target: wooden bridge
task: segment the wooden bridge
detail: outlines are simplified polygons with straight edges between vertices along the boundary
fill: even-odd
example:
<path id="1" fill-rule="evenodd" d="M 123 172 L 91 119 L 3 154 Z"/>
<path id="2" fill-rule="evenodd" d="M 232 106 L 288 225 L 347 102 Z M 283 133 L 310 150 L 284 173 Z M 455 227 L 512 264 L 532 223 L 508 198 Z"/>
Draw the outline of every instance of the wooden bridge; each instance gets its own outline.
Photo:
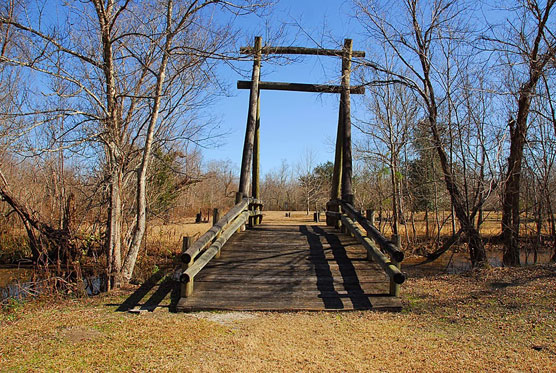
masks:
<path id="1" fill-rule="evenodd" d="M 399 286 L 405 279 L 399 268 L 403 255 L 398 246 L 396 237 L 391 241 L 382 236 L 375 226 L 354 208 L 354 196 L 352 190 L 352 176 L 350 94 L 364 94 L 364 87 L 350 87 L 351 58 L 366 56 L 364 52 L 352 50 L 352 41 L 346 38 L 343 49 L 339 50 L 286 47 L 263 47 L 261 38 L 256 36 L 254 47 L 241 48 L 242 53 L 254 55 L 252 81 L 238 81 L 238 89 L 250 89 L 249 109 L 236 205 L 207 232 L 191 245 L 185 239 L 182 257 L 183 266 L 176 274 L 181 284 L 181 297 L 177 305 L 177 311 L 216 310 L 263 310 L 276 311 L 299 310 L 400 310 Z M 289 223 L 273 224 L 262 222 L 263 204 L 260 200 L 259 175 L 260 91 L 265 89 L 286 90 L 340 94 L 340 103 L 334 168 L 330 200 L 327 204 L 326 225 Z M 259 81 L 262 54 L 309 54 L 342 57 L 342 81 L 340 86 Z"/>
<path id="2" fill-rule="evenodd" d="M 288 220 L 259 225 L 233 236 L 222 250 L 220 258 L 211 260 L 194 279 L 194 291 L 187 297 L 182 297 L 177 306 L 178 311 L 212 310 L 278 310 L 282 311 L 355 310 L 386 310 L 397 311 L 402 308 L 398 297 L 390 295 L 389 278 L 379 265 L 368 261 L 366 250 L 353 238 L 321 223 L 302 223 Z"/>

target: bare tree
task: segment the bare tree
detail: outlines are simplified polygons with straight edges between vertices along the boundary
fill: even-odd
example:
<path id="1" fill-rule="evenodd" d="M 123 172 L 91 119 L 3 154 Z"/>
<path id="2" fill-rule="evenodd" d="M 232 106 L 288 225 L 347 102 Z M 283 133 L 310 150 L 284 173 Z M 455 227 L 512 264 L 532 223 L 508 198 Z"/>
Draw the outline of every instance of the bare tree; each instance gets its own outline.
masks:
<path id="1" fill-rule="evenodd" d="M 106 243 L 109 275 L 113 277 L 115 285 L 130 280 L 145 230 L 147 174 L 154 144 L 160 140 L 198 139 L 199 126 L 188 119 L 188 115 L 206 100 L 207 92 L 202 89 L 212 83 L 214 78 L 212 59 L 228 57 L 222 51 L 234 38 L 231 27 L 215 24 L 214 12 L 230 12 L 237 14 L 252 11 L 262 5 L 250 0 L 231 2 L 209 0 L 146 2 L 124 2 L 91 0 L 83 3 L 64 3 L 66 18 L 59 23 L 38 19 L 34 13 L 18 17 L 5 13 L 0 18 L 1 27 L 15 29 L 28 40 L 29 53 L 18 55 L 3 55 L 1 62 L 31 71 L 42 79 L 60 82 L 64 90 L 42 92 L 63 98 L 62 106 L 41 112 L 34 110 L 20 110 L 18 115 L 25 116 L 37 126 L 61 116 L 69 119 L 72 145 L 88 142 L 100 144 L 101 148 L 93 146 L 88 150 L 100 150 L 95 159 L 105 164 L 109 206 Z M 131 183 L 135 183 L 134 220 L 129 226 L 130 239 L 126 247 L 122 249 L 124 221 L 123 190 Z M 126 257 L 122 264 L 122 253 Z"/>
<path id="2" fill-rule="evenodd" d="M 502 262 L 507 265 L 519 265 L 520 197 L 520 183 L 524 149 L 527 139 L 528 121 L 532 100 L 535 94 L 539 80 L 553 69 L 553 63 L 556 51 L 556 41 L 553 28 L 553 11 L 556 1 L 550 0 L 542 2 L 535 0 L 516 0 L 509 5 L 507 10 L 509 14 L 505 23 L 500 26 L 493 25 L 490 29 L 491 33 L 483 38 L 490 43 L 489 48 L 494 51 L 507 70 L 507 74 L 510 92 L 515 96 L 515 110 L 511 110 L 511 117 L 508 123 L 510 135 L 510 146 L 507 166 L 503 199 L 502 234 L 505 250 Z"/>
<path id="3" fill-rule="evenodd" d="M 451 163 L 448 155 L 441 116 L 442 105 L 445 101 L 447 90 L 438 83 L 440 70 L 444 63 L 437 58 L 442 46 L 448 42 L 453 43 L 469 38 L 468 26 L 464 21 L 466 16 L 464 4 L 448 1 L 436 1 L 432 3 L 423 3 L 417 0 L 405 0 L 396 6 L 396 12 L 392 12 L 391 6 L 384 10 L 371 1 L 355 0 L 357 17 L 372 37 L 385 44 L 407 72 L 403 71 L 392 71 L 386 66 L 372 62 L 365 64 L 370 68 L 388 75 L 381 82 L 402 84 L 411 89 L 420 97 L 426 124 L 430 132 L 432 143 L 437 154 L 443 174 L 444 182 L 462 230 L 467 239 L 471 261 L 474 266 L 486 264 L 486 252 L 479 233 L 475 227 L 473 218 L 484 201 L 480 199 L 476 205 L 470 208 L 466 206 L 464 193 L 458 181 L 456 165 Z M 394 17 L 401 13 L 402 17 Z"/>
<path id="4" fill-rule="evenodd" d="M 312 205 L 314 207 L 318 199 L 319 192 L 322 185 L 322 180 L 315 175 L 314 170 L 316 165 L 315 162 L 315 156 L 313 152 L 309 150 L 306 150 L 302 158 L 297 166 L 297 175 L 301 190 L 302 197 L 304 201 L 307 215 L 308 215 Z"/>
<path id="5" fill-rule="evenodd" d="M 388 167 L 390 174 L 392 197 L 392 233 L 398 236 L 400 220 L 403 220 L 402 194 L 401 190 L 402 182 L 401 161 L 400 157 L 404 147 L 408 145 L 408 139 L 412 125 L 417 122 L 418 107 L 413 92 L 400 85 L 385 84 L 370 87 L 368 102 L 368 110 L 371 114 L 371 120 L 354 124 L 366 137 L 356 145 L 356 150 L 362 158 L 373 157 Z M 391 66 L 392 62 L 385 55 L 385 66 Z M 385 79 L 392 80 L 393 76 L 387 74 Z"/>

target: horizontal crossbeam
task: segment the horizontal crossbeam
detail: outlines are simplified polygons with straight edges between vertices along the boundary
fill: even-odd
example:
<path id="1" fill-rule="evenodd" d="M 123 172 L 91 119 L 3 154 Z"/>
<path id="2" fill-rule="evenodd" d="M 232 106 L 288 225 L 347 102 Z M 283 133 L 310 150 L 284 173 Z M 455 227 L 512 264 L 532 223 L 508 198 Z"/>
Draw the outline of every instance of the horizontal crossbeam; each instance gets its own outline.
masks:
<path id="1" fill-rule="evenodd" d="M 330 93 L 341 93 L 342 89 L 341 85 L 330 85 L 314 84 L 296 83 L 274 82 L 267 82 L 259 81 L 259 89 L 264 90 L 296 91 L 303 92 Z M 349 88 L 351 94 L 365 94 L 365 86 L 353 86 Z M 237 81 L 237 89 L 250 89 L 253 81 Z"/>
<path id="2" fill-rule="evenodd" d="M 333 56 L 343 56 L 344 52 L 343 50 L 325 49 L 317 48 L 295 47 L 264 47 L 260 50 L 262 54 L 278 54 L 282 55 L 287 54 L 310 55 Z M 255 54 L 255 49 L 252 47 L 240 47 L 240 54 Z M 352 51 L 352 57 L 365 57 L 365 51 Z"/>

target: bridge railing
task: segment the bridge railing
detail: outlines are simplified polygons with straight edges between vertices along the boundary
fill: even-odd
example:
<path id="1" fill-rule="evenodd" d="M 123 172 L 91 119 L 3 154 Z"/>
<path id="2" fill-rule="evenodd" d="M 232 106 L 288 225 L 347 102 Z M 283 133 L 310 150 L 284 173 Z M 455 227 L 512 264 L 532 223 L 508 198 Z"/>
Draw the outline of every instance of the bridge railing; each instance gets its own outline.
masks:
<path id="1" fill-rule="evenodd" d="M 179 278 L 182 285 L 181 290 L 181 296 L 186 297 L 192 294 L 194 287 L 194 277 L 215 257 L 219 257 L 223 246 L 235 232 L 243 230 L 246 224 L 253 225 L 261 224 L 262 216 L 262 202 L 252 198 L 244 198 L 233 207 L 204 234 L 181 254 L 182 268 L 180 271 Z"/>
<path id="2" fill-rule="evenodd" d="M 364 217 L 350 204 L 340 200 L 342 211 L 340 217 L 342 224 L 366 249 L 369 257 L 373 259 L 376 263 L 380 265 L 390 278 L 390 295 L 399 296 L 399 287 L 405 280 L 405 276 L 400 270 L 400 264 L 404 258 L 404 254 L 398 247 L 388 240 Z M 366 236 L 356 224 L 357 222 L 367 232 Z M 387 256 L 382 252 L 387 252 Z"/>

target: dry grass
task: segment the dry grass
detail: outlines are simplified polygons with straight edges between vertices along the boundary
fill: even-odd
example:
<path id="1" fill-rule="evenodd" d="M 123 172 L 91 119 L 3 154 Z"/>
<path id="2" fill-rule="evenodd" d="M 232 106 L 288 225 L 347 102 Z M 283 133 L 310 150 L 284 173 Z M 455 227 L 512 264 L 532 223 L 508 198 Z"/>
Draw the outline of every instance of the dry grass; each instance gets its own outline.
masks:
<path id="1" fill-rule="evenodd" d="M 485 211 L 484 216 L 484 220 L 481 226 L 480 231 L 483 236 L 488 238 L 496 236 L 501 233 L 501 227 L 502 213 L 493 211 Z M 449 211 L 439 211 L 440 237 L 449 237 L 452 233 L 452 229 L 451 216 Z M 416 237 L 421 239 L 426 237 L 426 232 L 425 215 L 422 211 L 414 214 L 415 226 L 415 231 Z M 534 235 L 537 229 L 536 222 L 529 219 L 523 214 L 521 218 L 521 236 L 527 236 Z M 438 231 L 434 213 L 430 211 L 429 216 L 429 237 L 436 237 Z M 412 238 L 413 232 L 411 222 L 408 218 L 406 225 L 400 225 L 400 233 L 403 239 L 406 234 L 406 229 Z M 389 222 L 384 222 L 380 225 L 386 235 L 391 235 L 391 227 Z M 550 228 L 547 220 L 543 226 L 542 234 L 550 235 Z M 459 225 L 456 220 L 457 229 Z"/>
<path id="2" fill-rule="evenodd" d="M 556 266 L 539 266 L 514 269 L 494 269 L 463 275 L 448 275 L 410 279 L 403 287 L 404 311 L 398 314 L 365 312 L 339 313 L 219 313 L 173 314 L 165 310 L 139 315 L 115 312 L 116 307 L 129 293 L 115 294 L 89 299 L 27 304 L 15 321 L 0 321 L 0 371 L 123 371 L 260 372 L 277 371 L 342 372 L 375 371 L 429 372 L 440 371 L 556 371 L 556 365 Z"/>

